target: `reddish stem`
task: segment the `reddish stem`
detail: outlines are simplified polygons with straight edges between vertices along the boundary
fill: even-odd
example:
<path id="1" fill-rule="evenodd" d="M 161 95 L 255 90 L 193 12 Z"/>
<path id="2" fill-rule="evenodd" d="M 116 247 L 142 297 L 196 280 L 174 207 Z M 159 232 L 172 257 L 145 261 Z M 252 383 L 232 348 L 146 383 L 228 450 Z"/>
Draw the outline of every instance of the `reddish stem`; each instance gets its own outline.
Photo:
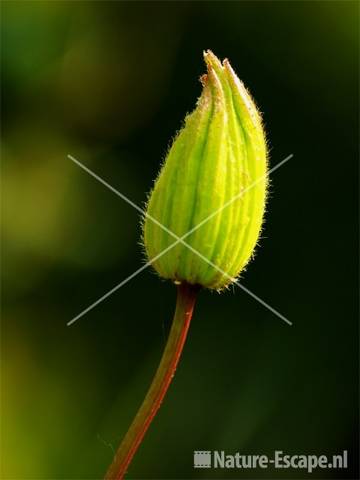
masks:
<path id="1" fill-rule="evenodd" d="M 105 480 L 122 480 L 133 457 L 142 441 L 147 430 L 158 410 L 167 391 L 173 377 L 183 349 L 195 304 L 198 287 L 185 283 L 183 283 L 177 286 L 177 301 L 175 313 L 172 325 L 164 352 L 155 376 L 144 400 L 124 438 L 118 449 L 111 465 L 105 476 Z"/>

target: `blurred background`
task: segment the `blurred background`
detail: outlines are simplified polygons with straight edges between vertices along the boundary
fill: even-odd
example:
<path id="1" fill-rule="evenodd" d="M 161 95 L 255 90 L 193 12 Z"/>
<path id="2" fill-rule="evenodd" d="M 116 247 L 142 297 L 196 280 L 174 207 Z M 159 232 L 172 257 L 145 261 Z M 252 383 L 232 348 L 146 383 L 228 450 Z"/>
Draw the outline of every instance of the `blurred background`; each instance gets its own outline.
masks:
<path id="1" fill-rule="evenodd" d="M 356 478 L 357 439 L 357 295 L 356 252 L 357 214 L 354 208 L 356 192 L 358 116 L 358 7 L 356 2 L 66 2 L 2 2 L 2 270 L 3 278 L 2 353 L 2 479 L 101 479 L 150 383 L 163 349 L 174 309 L 175 287 L 158 279 L 149 268 L 68 328 L 70 320 L 143 264 L 139 214 L 66 157 L 71 154 L 141 206 L 145 202 L 170 142 L 200 94 L 199 76 L 205 71 L 201 51 L 210 48 L 221 58 L 227 57 L 262 109 L 268 136 L 272 167 L 291 153 L 295 157 L 274 173 L 261 247 L 242 278 L 242 283 L 294 322 L 291 328 L 237 287 L 223 294 L 201 293 L 181 363 L 172 386 L 129 471 L 129 478 L 157 479 L 252 478 Z M 273 455 L 274 449 L 293 454 L 336 454 L 348 449 L 349 467 L 346 471 L 320 470 L 310 475 L 298 470 L 193 470 L 194 449 Z"/>

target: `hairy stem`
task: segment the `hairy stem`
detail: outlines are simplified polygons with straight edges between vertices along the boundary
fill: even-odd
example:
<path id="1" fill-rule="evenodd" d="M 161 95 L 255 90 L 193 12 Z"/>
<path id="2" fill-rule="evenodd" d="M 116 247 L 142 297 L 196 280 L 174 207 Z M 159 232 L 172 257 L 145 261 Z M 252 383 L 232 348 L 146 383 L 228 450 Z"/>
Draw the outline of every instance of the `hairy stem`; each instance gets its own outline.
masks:
<path id="1" fill-rule="evenodd" d="M 175 314 L 165 349 L 158 368 L 151 385 L 143 402 L 117 451 L 113 461 L 105 477 L 106 480 L 122 480 L 133 457 L 142 441 L 147 430 L 158 410 L 167 391 L 175 372 L 185 341 L 190 323 L 199 287 L 183 283 L 177 286 L 177 301 Z"/>

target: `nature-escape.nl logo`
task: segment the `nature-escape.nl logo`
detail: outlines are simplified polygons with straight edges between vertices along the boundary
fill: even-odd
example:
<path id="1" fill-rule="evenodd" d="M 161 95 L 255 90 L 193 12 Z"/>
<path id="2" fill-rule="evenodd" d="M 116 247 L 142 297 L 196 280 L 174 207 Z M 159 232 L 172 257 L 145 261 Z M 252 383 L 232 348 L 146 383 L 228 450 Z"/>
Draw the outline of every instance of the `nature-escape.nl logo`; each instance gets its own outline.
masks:
<path id="1" fill-rule="evenodd" d="M 325 455 L 289 455 L 280 450 L 276 450 L 271 458 L 266 455 L 244 455 L 237 452 L 234 454 L 228 454 L 223 451 L 207 451 L 194 451 L 194 468 L 235 469 L 254 469 L 258 468 L 265 469 L 273 467 L 277 469 L 303 469 L 310 473 L 317 468 L 324 469 L 346 469 L 348 465 L 348 454 L 345 449 L 341 454 L 329 456 Z"/>

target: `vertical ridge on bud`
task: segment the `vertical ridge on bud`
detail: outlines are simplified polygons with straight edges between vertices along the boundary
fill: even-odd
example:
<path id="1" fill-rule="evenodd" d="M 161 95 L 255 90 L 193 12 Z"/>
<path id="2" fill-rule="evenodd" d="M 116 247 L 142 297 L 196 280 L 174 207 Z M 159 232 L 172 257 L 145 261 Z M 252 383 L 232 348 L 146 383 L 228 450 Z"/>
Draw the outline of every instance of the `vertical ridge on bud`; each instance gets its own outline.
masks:
<path id="1" fill-rule="evenodd" d="M 201 175 L 198 180 L 197 189 L 197 202 L 194 214 L 192 227 L 198 224 L 213 213 L 213 203 L 220 205 L 225 202 L 226 194 L 226 187 L 225 176 L 227 170 L 223 160 L 227 157 L 227 123 L 228 119 L 223 88 L 219 78 L 212 66 L 208 65 L 208 79 L 213 98 L 214 110 L 208 132 L 208 136 L 203 156 L 199 161 L 201 165 Z M 222 216 L 218 215 L 194 233 L 187 241 L 203 255 L 210 260 L 213 250 L 216 246 L 216 240 L 222 221 Z M 192 283 L 199 283 L 200 279 L 205 284 L 208 280 L 208 264 L 203 261 L 187 248 L 187 259 L 191 268 L 190 279 Z"/>
<path id="2" fill-rule="evenodd" d="M 157 220 L 179 236 L 191 228 L 191 210 L 183 203 L 192 197 L 190 204 L 194 203 L 196 192 L 196 178 L 200 165 L 196 165 L 196 158 L 201 156 L 207 136 L 207 131 L 212 110 L 212 98 L 209 88 L 205 82 L 202 94 L 198 101 L 196 110 L 186 117 L 184 126 L 175 139 L 158 178 L 155 183 L 154 189 L 149 199 L 147 210 Z M 149 225 L 145 218 L 144 241 L 149 256 L 151 259 L 174 242 L 174 238 L 155 224 Z M 154 262 L 155 269 L 165 278 L 171 278 L 174 270 L 174 259 L 164 255 L 159 262 Z M 172 256 L 178 259 L 176 270 L 181 266 L 181 256 L 185 253 L 181 244 L 173 248 Z M 173 194 L 173 189 L 176 185 L 176 195 Z"/>
<path id="3" fill-rule="evenodd" d="M 237 251 L 234 255 L 234 262 L 235 270 L 239 268 L 242 270 L 249 260 L 253 252 L 259 236 L 264 215 L 266 198 L 268 180 L 266 175 L 267 169 L 267 158 L 265 134 L 263 129 L 260 115 L 250 95 L 243 84 L 238 78 L 234 72 L 228 60 L 224 59 L 224 65 L 228 80 L 231 86 L 233 94 L 235 110 L 239 120 L 242 124 L 245 135 L 249 160 L 249 170 L 251 177 L 251 185 L 247 185 L 250 191 L 244 195 L 248 197 L 250 204 L 251 220 L 247 228 L 242 229 L 239 239 Z"/>
<path id="4" fill-rule="evenodd" d="M 193 231 L 185 240 L 192 248 L 208 259 L 208 263 L 185 245 L 180 243 L 155 261 L 153 265 L 161 276 L 175 281 L 201 285 L 212 289 L 221 289 L 240 273 L 250 259 L 258 238 L 265 208 L 267 163 L 265 138 L 260 116 L 253 101 L 226 59 L 222 64 L 212 52 L 208 51 L 203 53 L 208 72 L 201 79 L 203 90 L 195 109 L 185 120 L 185 125 L 173 142 L 148 202 L 147 213 L 179 237 Z M 158 255 L 176 240 L 172 236 L 149 218 L 145 218 L 143 236 L 147 254 L 150 259 Z"/>
<path id="5" fill-rule="evenodd" d="M 227 191 L 227 197 L 232 198 L 238 194 L 241 183 L 239 177 L 243 173 L 237 164 L 237 159 L 242 158 L 245 165 L 248 157 L 247 156 L 244 137 L 241 126 L 237 121 L 236 113 L 234 109 L 231 89 L 225 76 L 225 72 L 222 64 L 212 52 L 209 51 L 204 53 L 204 57 L 207 64 L 214 68 L 223 86 L 228 117 L 228 133 L 227 137 L 228 151 L 228 156 L 226 160 L 226 169 L 229 174 L 229 178 L 224 179 Z M 238 238 L 233 233 L 233 225 L 243 221 L 242 218 L 246 213 L 246 208 L 225 208 L 222 213 L 222 221 L 223 225 L 222 232 L 222 238 L 220 238 L 218 243 L 222 246 L 209 260 L 217 265 L 222 265 L 222 270 L 230 274 L 229 270 L 229 266 L 232 256 L 232 250 L 231 245 L 238 242 Z M 210 275 L 213 273 L 213 267 L 209 264 L 207 269 Z M 225 276 L 218 271 L 217 276 L 219 280 Z M 229 279 L 225 279 L 227 283 Z M 230 252 L 230 259 L 228 254 Z"/>

